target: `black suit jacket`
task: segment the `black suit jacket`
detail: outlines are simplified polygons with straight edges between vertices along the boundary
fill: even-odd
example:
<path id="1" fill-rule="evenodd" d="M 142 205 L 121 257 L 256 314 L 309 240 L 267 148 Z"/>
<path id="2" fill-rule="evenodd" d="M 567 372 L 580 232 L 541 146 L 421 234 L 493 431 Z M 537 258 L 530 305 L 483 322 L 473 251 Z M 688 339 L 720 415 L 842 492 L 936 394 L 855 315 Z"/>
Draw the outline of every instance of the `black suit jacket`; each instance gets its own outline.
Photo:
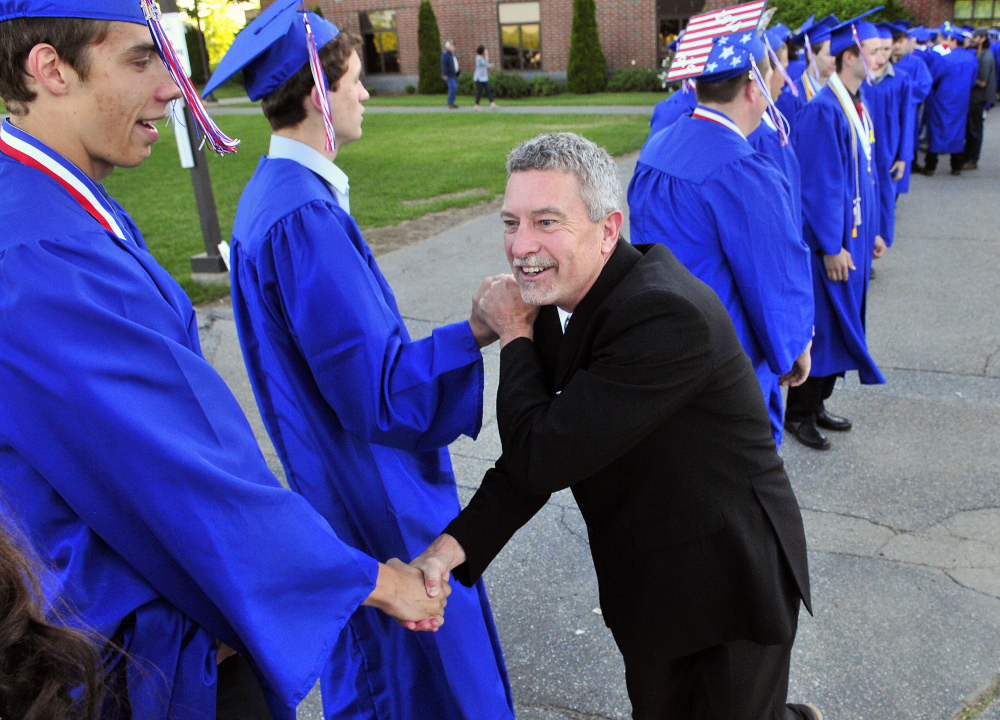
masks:
<path id="1" fill-rule="evenodd" d="M 756 377 L 721 300 L 659 244 L 635 246 L 620 242 L 592 289 L 578 305 L 563 336 L 555 307 L 543 307 L 534 326 L 534 339 L 513 340 L 502 349 L 497 417 L 504 452 L 464 511 L 445 529 L 463 545 L 468 561 L 454 570 L 456 579 L 471 586 L 513 534 L 543 506 L 552 492 L 570 487 L 588 527 L 604 618 L 623 652 L 660 653 L 673 658 L 739 638 L 772 645 L 793 638 L 800 598 L 809 606 L 809 584 L 804 533 L 799 508 L 771 435 L 769 418 Z"/>

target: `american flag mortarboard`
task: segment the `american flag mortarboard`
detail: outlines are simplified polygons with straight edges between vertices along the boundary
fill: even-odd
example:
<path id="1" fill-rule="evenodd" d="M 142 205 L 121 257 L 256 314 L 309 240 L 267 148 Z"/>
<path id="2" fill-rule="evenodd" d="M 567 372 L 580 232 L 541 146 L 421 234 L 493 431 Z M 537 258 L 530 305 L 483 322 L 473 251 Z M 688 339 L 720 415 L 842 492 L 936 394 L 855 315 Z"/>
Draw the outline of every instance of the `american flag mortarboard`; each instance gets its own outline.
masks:
<path id="1" fill-rule="evenodd" d="M 768 0 L 756 0 L 749 3 L 701 14 L 692 17 L 680 38 L 672 63 L 667 73 L 666 82 L 697 76 L 702 73 L 712 49 L 715 38 L 744 30 L 756 30 Z"/>

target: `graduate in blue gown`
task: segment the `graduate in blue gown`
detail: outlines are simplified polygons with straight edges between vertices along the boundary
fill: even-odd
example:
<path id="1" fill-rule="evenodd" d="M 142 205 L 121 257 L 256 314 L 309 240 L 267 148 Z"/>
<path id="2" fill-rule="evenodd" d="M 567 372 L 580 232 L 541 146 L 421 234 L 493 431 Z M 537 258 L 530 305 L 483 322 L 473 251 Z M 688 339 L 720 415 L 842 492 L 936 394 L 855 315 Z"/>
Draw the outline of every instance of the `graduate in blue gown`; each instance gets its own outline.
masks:
<path id="1" fill-rule="evenodd" d="M 803 243 L 787 180 L 770 159 L 755 151 L 745 137 L 755 129 L 767 105 L 766 87 L 750 77 L 753 62 L 761 62 L 766 74 L 770 72 L 761 40 L 752 30 L 718 37 L 697 81 L 699 104 L 690 116 L 683 117 L 649 139 L 643 148 L 628 190 L 632 243 L 663 242 L 693 274 L 713 288 L 728 310 L 742 344 L 754 366 L 771 415 L 774 439 L 780 443 L 782 419 L 780 377 L 796 371 L 795 383 L 808 373 L 809 346 L 813 323 L 813 302 L 808 249 Z"/>
<path id="2" fill-rule="evenodd" d="M 94 38 L 65 17 L 109 20 L 103 53 L 90 55 L 90 80 L 82 84 L 68 62 L 61 66 L 65 84 L 32 85 L 37 98 L 4 97 L 13 116 L 0 125 L 0 383 L 0 501 L 5 524 L 20 527 L 48 572 L 44 586 L 48 603 L 69 608 L 66 617 L 118 645 L 104 653 L 114 702 L 126 702 L 131 720 L 213 720 L 217 714 L 219 641 L 241 653 L 224 661 L 223 670 L 240 662 L 253 680 L 240 688 L 260 698 L 258 709 L 277 719 L 293 720 L 297 703 L 310 691 L 348 619 L 394 571 L 339 540 L 327 521 L 299 496 L 282 487 L 266 465 L 249 424 L 228 387 L 201 354 L 196 315 L 183 290 L 152 257 L 137 226 L 100 183 L 115 167 L 139 165 L 158 135 L 153 124 L 180 94 L 154 50 L 142 10 L 134 0 L 83 0 L 59 4 L 0 0 L 0 23 L 29 21 L 56 36 Z M 425 603 L 420 572 L 412 568 L 417 591 L 410 596 Z M 118 718 L 119 706 L 101 715 Z M 127 52 L 133 63 L 118 63 Z"/>
<path id="3" fill-rule="evenodd" d="M 776 106 L 788 122 L 791 132 L 791 142 L 795 145 L 797 118 L 802 107 L 823 87 L 834 70 L 833 59 L 829 52 L 830 30 L 839 23 L 835 15 L 829 15 L 819 20 L 804 25 L 797 34 L 787 39 L 791 44 L 803 48 L 804 64 L 793 66 L 789 64 L 788 73 L 794 84 L 795 91 L 788 85 L 783 87 L 780 94 L 775 97 Z"/>
<path id="4" fill-rule="evenodd" d="M 939 32 L 939 41 L 929 53 L 933 58 L 930 68 L 933 80 L 932 91 L 928 100 L 926 113 L 928 141 L 928 149 L 923 170 L 924 174 L 932 174 L 936 169 L 939 154 L 949 154 L 952 174 L 959 175 L 964 161 L 965 132 L 971 94 L 978 72 L 978 65 L 975 55 L 961 48 L 962 31 L 948 23 L 944 23 Z"/>
<path id="5" fill-rule="evenodd" d="M 885 381 L 869 352 L 865 335 L 865 302 L 872 258 L 879 226 L 879 205 L 875 175 L 872 122 L 859 94 L 866 77 L 865 57 L 878 51 L 879 43 L 877 28 L 865 21 L 852 19 L 833 31 L 830 52 L 839 57 L 841 69 L 800 113 L 796 149 L 802 170 L 804 237 L 811 251 L 816 315 L 812 372 L 805 384 L 789 389 L 786 426 L 803 444 L 818 449 L 829 449 L 830 443 L 817 427 L 847 431 L 852 426 L 847 419 L 830 414 L 823 403 L 831 395 L 836 378 L 851 370 L 857 370 L 862 384 L 881 383 Z M 857 28 L 864 54 L 853 39 L 852 26 Z"/>
<path id="6" fill-rule="evenodd" d="M 688 115 L 696 108 L 697 102 L 694 81 L 684 80 L 679 88 L 664 100 L 657 103 L 654 107 L 650 122 L 650 136 L 667 127 L 682 116 Z"/>
<path id="7" fill-rule="evenodd" d="M 914 51 L 918 31 L 914 29 L 909 31 L 897 26 L 893 34 L 893 61 L 896 68 L 905 72 L 909 83 L 911 112 L 910 127 L 905 131 L 910 133 L 910 146 L 913 152 L 907 159 L 907 163 L 902 177 L 896 184 L 897 194 L 908 193 L 910 180 L 919 140 L 921 107 L 931 91 L 933 80 L 927 65 Z"/>
<path id="8" fill-rule="evenodd" d="M 484 371 L 480 347 L 496 339 L 485 324 L 461 322 L 439 328 L 423 340 L 411 340 L 391 289 L 350 213 L 346 177 L 332 162 L 339 146 L 361 138 L 362 103 L 369 97 L 360 82 L 359 38 L 343 34 L 324 19 L 308 13 L 331 88 L 329 145 L 323 111 L 316 104 L 298 1 L 281 0 L 294 20 L 262 46 L 258 30 L 268 31 L 278 23 L 265 12 L 239 35 L 207 86 L 206 93 L 242 69 L 249 97 L 264 100 L 265 115 L 274 129 L 268 156 L 262 159 L 242 195 L 236 215 L 231 252 L 233 309 L 251 383 L 266 427 L 284 467 L 290 486 L 316 508 L 347 543 L 377 558 L 400 557 L 408 561 L 425 549 L 461 510 L 447 445 L 462 435 L 477 437 L 482 422 Z M 333 650 L 320 682 L 325 717 L 382 720 L 512 719 L 514 714 L 505 665 L 485 588 L 481 581 L 471 588 L 456 588 L 449 599 L 447 622 L 437 634 L 414 634 L 364 607 L 354 614 Z M 335 57 L 348 58 L 346 64 L 330 65 Z"/>
<path id="9" fill-rule="evenodd" d="M 877 27 L 881 46 L 873 62 L 874 83 L 862 85 L 862 96 L 872 118 L 875 140 L 874 149 L 875 167 L 880 206 L 878 237 L 882 238 L 886 247 L 891 247 L 894 239 L 896 198 L 898 193 L 897 183 L 902 177 L 913 155 L 912 136 L 910 129 L 913 123 L 909 78 L 902 69 L 898 69 L 889 61 L 892 45 L 892 28 L 880 23 Z M 877 248 L 875 252 L 881 255 L 884 248 Z"/>

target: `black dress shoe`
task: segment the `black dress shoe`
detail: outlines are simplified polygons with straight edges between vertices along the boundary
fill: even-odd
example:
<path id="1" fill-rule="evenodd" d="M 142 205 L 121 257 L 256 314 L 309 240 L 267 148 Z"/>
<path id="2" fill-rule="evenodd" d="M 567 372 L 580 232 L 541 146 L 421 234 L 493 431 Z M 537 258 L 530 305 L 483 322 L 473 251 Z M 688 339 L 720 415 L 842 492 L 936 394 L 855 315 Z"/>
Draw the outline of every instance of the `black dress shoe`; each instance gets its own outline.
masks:
<path id="1" fill-rule="evenodd" d="M 797 440 L 808 447 L 819 450 L 826 450 L 830 449 L 831 445 L 827 439 L 818 429 L 812 420 L 797 421 L 786 420 L 784 426 Z"/>
<path id="2" fill-rule="evenodd" d="M 816 425 L 825 429 L 836 431 L 847 431 L 852 429 L 852 422 L 846 418 L 834 415 L 824 410 L 817 413 L 816 420 Z"/>

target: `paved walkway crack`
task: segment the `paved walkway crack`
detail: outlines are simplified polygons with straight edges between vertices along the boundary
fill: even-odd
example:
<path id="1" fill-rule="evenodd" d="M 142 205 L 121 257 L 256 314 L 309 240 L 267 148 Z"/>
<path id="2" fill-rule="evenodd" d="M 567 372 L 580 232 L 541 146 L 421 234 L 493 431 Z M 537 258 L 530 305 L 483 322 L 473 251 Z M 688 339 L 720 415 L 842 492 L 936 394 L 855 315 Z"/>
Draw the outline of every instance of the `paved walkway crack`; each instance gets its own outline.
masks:
<path id="1" fill-rule="evenodd" d="M 572 720 L 618 720 L 616 717 L 607 715 L 590 713 L 580 711 L 571 708 L 539 703 L 515 703 L 522 708 L 529 708 L 557 714 Z"/>
<path id="2" fill-rule="evenodd" d="M 985 360 L 982 373 L 984 377 L 988 377 L 988 373 L 990 364 L 992 360 L 997 354 L 1000 350 L 1000 345 L 991 351 L 987 356 Z"/>

